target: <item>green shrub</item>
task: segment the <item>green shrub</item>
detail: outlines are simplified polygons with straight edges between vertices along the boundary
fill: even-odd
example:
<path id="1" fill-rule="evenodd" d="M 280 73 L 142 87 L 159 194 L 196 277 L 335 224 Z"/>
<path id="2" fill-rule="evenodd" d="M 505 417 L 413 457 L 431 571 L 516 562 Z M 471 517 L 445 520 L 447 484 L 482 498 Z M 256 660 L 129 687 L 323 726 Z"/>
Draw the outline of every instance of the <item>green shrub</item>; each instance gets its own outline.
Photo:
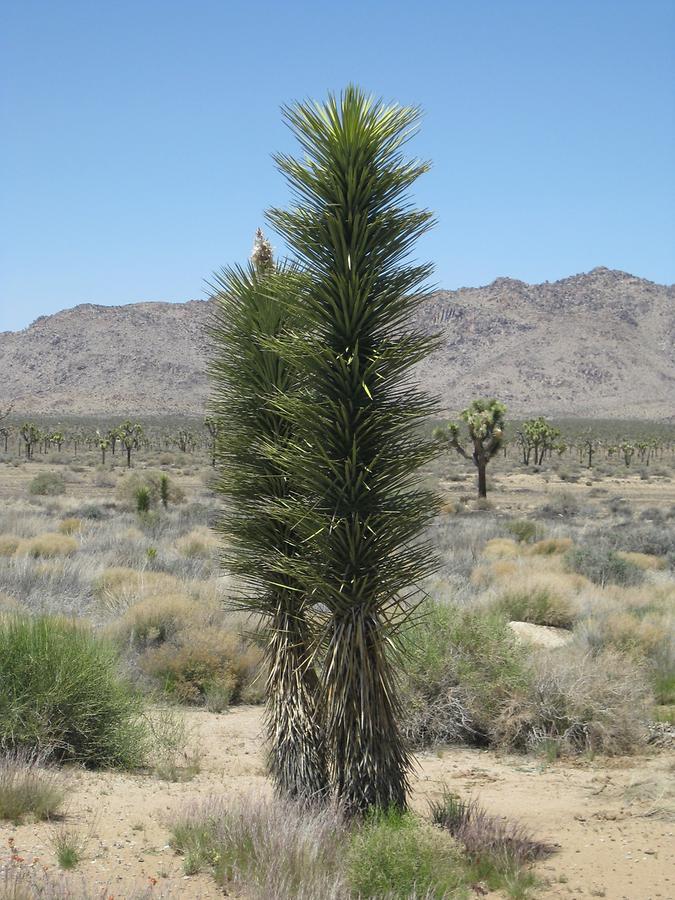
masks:
<path id="1" fill-rule="evenodd" d="M 406 900 L 413 895 L 434 900 L 468 896 L 466 868 L 453 843 L 439 831 L 421 822 L 411 814 L 391 811 L 374 813 L 366 821 L 362 828 L 354 832 L 347 858 L 348 880 L 355 895 L 363 900 L 382 898 Z"/>
<path id="2" fill-rule="evenodd" d="M 149 496 L 149 506 L 154 507 L 161 501 L 171 502 L 175 504 L 183 502 L 185 498 L 183 490 L 164 473 L 152 470 L 133 471 L 125 475 L 117 485 L 116 494 L 117 501 L 126 508 L 132 510 L 137 509 L 138 497 L 139 490 L 147 491 Z"/>
<path id="3" fill-rule="evenodd" d="M 150 510 L 151 500 L 151 496 L 149 488 L 145 485 L 141 485 L 136 489 L 135 494 L 136 511 L 140 514 L 148 512 Z"/>
<path id="4" fill-rule="evenodd" d="M 403 687 L 405 706 L 403 719 L 405 735 L 417 746 L 428 746 L 436 743 L 461 742 L 481 745 L 491 742 L 495 721 L 503 708 L 515 697 L 529 688 L 529 676 L 526 651 L 518 642 L 503 616 L 493 611 L 470 611 L 443 604 L 429 603 L 423 607 L 423 615 L 409 634 L 408 643 L 410 658 Z"/>
<path id="5" fill-rule="evenodd" d="M 506 527 L 507 531 L 515 537 L 520 543 L 529 543 L 539 539 L 541 535 L 541 531 L 538 525 L 534 522 L 527 520 L 511 520 Z"/>
<path id="6" fill-rule="evenodd" d="M 589 544 L 582 547 L 576 547 L 567 553 L 565 559 L 569 569 L 582 575 L 599 585 L 610 583 L 622 585 L 635 585 L 643 582 L 644 574 L 640 568 L 621 557 L 613 550 L 604 545 L 595 545 Z"/>
<path id="7" fill-rule="evenodd" d="M 534 587 L 530 589 L 518 589 L 504 592 L 497 600 L 494 605 L 495 609 L 509 620 L 526 622 L 538 625 L 566 628 L 572 628 L 577 616 L 577 609 L 575 605 L 568 597 L 554 592 L 545 587 Z"/>
<path id="8" fill-rule="evenodd" d="M 64 494 L 66 489 L 65 480 L 61 474 L 54 472 L 45 472 L 35 476 L 30 483 L 29 487 L 29 491 L 32 495 L 51 496 Z"/>
<path id="9" fill-rule="evenodd" d="M 0 620 L 0 748 L 6 751 L 22 748 L 47 752 L 57 758 L 77 761 L 89 766 L 131 766 L 140 763 L 143 753 L 145 731 L 139 720 L 139 699 L 128 683 L 118 675 L 116 657 L 110 645 L 95 637 L 88 628 L 60 618 L 8 616 Z"/>

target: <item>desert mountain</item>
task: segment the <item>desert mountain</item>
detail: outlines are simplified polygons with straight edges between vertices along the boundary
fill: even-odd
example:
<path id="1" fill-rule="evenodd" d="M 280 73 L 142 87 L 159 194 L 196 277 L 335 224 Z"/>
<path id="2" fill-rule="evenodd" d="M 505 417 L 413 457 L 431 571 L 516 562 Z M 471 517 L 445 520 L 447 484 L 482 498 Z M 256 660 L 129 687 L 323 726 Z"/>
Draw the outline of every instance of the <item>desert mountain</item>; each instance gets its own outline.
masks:
<path id="1" fill-rule="evenodd" d="M 487 286 L 435 292 L 419 313 L 419 325 L 442 334 L 443 346 L 419 368 L 419 379 L 440 398 L 444 407 L 453 414 L 476 396 L 494 395 L 506 402 L 511 413 L 672 419 L 675 415 L 675 286 L 660 285 L 619 271 L 597 268 L 588 273 L 537 285 L 502 277 Z M 203 327 L 210 309 L 207 300 L 182 303 L 147 302 L 114 307 L 86 304 L 38 319 L 23 331 L 0 333 L 0 404 L 14 398 L 18 413 L 66 415 L 202 415 L 209 388 L 205 375 Z"/>

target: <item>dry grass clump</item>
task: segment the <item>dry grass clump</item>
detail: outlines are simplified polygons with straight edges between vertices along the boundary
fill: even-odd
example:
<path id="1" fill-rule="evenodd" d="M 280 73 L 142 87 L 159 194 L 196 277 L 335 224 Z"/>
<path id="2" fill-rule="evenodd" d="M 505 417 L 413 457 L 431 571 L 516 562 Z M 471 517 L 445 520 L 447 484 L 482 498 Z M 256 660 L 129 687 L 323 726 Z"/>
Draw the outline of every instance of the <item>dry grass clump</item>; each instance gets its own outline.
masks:
<path id="1" fill-rule="evenodd" d="M 111 611 L 118 611 L 123 610 L 143 597 L 154 597 L 168 594 L 173 595 L 181 593 L 182 587 L 180 580 L 173 576 L 165 573 L 134 569 L 123 567 L 111 567 L 103 571 L 93 582 L 93 593 Z"/>
<path id="2" fill-rule="evenodd" d="M 0 537 L 0 557 L 10 557 L 14 555 L 22 542 L 22 538 L 9 534 L 2 534 Z"/>
<path id="3" fill-rule="evenodd" d="M 476 800 L 466 802 L 446 791 L 439 800 L 430 802 L 430 815 L 433 823 L 449 832 L 464 848 L 469 858 L 477 862 L 487 857 L 500 862 L 506 868 L 523 866 L 550 855 L 557 849 L 552 845 L 535 839 L 523 825 L 490 815 Z"/>
<path id="4" fill-rule="evenodd" d="M 17 853 L 13 853 L 7 861 L 0 861 L 0 900 L 107 900 L 117 896 L 115 887 L 110 885 L 102 887 L 92 887 L 88 879 L 63 873 L 57 874 L 46 871 L 46 867 L 36 866 L 24 859 Z M 131 892 L 125 890 L 125 900 L 151 900 L 158 895 L 146 881 L 143 886 Z"/>
<path id="5" fill-rule="evenodd" d="M 529 552 L 534 555 L 541 555 L 548 556 L 565 553 L 572 548 L 574 542 L 569 538 L 550 538 L 537 541 L 530 546 Z"/>
<path id="6" fill-rule="evenodd" d="M 73 536 L 53 532 L 22 540 L 16 550 L 16 556 L 24 555 L 34 558 L 50 558 L 71 556 L 79 549 L 79 543 Z"/>
<path id="7" fill-rule="evenodd" d="M 213 798 L 189 809 L 172 827 L 174 848 L 183 855 L 185 873 L 190 874 L 210 869 L 219 885 L 226 887 L 232 882 L 245 886 L 246 894 L 254 900 L 345 900 L 350 896 L 343 869 L 343 860 L 348 831 L 342 817 L 332 808 L 314 809 L 278 799 L 259 800 L 248 798 L 221 800 Z"/>
<path id="8" fill-rule="evenodd" d="M 512 558 L 520 555 L 520 549 L 516 540 L 505 538 L 493 538 L 486 543 L 482 554 L 489 559 L 506 558 Z"/>
<path id="9" fill-rule="evenodd" d="M 180 632 L 196 625 L 212 624 L 223 615 L 215 605 L 206 606 L 182 594 L 150 595 L 127 608 L 118 622 L 114 623 L 111 630 L 114 636 L 122 643 L 139 650 L 143 650 L 150 646 L 160 644 L 172 639 Z"/>
<path id="10" fill-rule="evenodd" d="M 471 572 L 470 581 L 474 586 L 480 587 L 484 587 L 499 579 L 507 579 L 517 574 L 521 570 L 520 562 L 514 559 L 498 559 L 488 564 L 476 566 Z"/>
<path id="11" fill-rule="evenodd" d="M 81 519 L 74 517 L 66 517 L 59 523 L 58 530 L 61 534 L 70 535 L 75 534 L 80 532 L 82 528 L 82 523 Z"/>
<path id="12" fill-rule="evenodd" d="M 175 549 L 182 555 L 189 558 L 211 558 L 217 550 L 219 546 L 219 540 L 211 530 L 206 527 L 202 526 L 192 530 L 175 541 Z"/>
<path id="13" fill-rule="evenodd" d="M 644 570 L 661 570 L 666 568 L 666 560 L 660 557 L 651 554 L 632 551 L 622 551 L 620 550 L 615 552 L 617 557 L 638 568 Z"/>
<path id="14" fill-rule="evenodd" d="M 57 772 L 47 765 L 44 755 L 23 749 L 18 749 L 0 755 L 0 818 L 18 824 L 28 818 L 42 820 L 51 818 L 59 812 L 65 797 L 65 789 Z"/>

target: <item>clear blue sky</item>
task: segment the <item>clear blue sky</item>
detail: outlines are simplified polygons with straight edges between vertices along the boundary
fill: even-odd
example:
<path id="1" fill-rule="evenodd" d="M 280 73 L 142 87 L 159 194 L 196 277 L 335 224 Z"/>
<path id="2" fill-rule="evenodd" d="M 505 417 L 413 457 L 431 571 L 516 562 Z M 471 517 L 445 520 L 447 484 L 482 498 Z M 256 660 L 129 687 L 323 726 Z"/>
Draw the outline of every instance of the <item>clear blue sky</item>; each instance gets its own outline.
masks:
<path id="1" fill-rule="evenodd" d="M 294 0 L 114 0 L 4 0 L 0 14 L 0 330 L 22 328 L 39 315 L 84 302 L 114 304 L 146 300 L 183 300 L 203 296 L 205 278 L 219 265 L 245 259 L 265 208 L 289 199 L 269 154 L 294 145 L 278 114 L 281 103 L 342 88 L 349 80 L 389 99 L 421 104 L 427 113 L 414 152 L 433 161 L 433 170 L 419 185 L 415 199 L 436 211 L 440 225 L 419 247 L 419 256 L 436 261 L 436 283 L 446 288 L 486 283 L 503 274 L 531 281 L 551 280 L 604 264 L 661 282 L 675 282 L 675 2 L 671 0 L 438 0 L 310 2 Z"/>

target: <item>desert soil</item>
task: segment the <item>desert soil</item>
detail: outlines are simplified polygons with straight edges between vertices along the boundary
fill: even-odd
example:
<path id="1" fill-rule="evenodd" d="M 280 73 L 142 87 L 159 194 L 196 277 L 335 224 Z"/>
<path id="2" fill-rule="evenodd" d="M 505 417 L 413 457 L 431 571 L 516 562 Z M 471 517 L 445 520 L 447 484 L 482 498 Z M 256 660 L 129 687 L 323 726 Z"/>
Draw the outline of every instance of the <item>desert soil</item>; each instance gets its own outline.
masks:
<path id="1" fill-rule="evenodd" d="M 666 900 L 675 896 L 675 874 L 672 863 L 675 828 L 672 787 L 675 759 L 664 752 L 628 758 L 546 762 L 540 758 L 498 755 L 490 751 L 452 748 L 420 755 L 413 787 L 413 805 L 422 813 L 445 786 L 465 797 L 477 797 L 490 812 L 521 821 L 539 837 L 559 846 L 557 853 L 536 868 L 543 884 L 534 894 L 541 898 L 605 897 L 614 900 Z M 200 773 L 188 782 L 166 783 L 150 775 L 102 773 L 69 770 L 70 796 L 65 823 L 89 837 L 79 872 L 87 886 L 120 900 L 154 883 L 152 896 L 190 900 L 208 900 L 224 896 L 207 874 L 185 877 L 181 859 L 169 846 L 169 821 L 188 805 L 212 795 L 266 795 L 271 789 L 264 773 L 262 714 L 260 707 L 237 707 L 220 716 L 202 710 L 187 712 L 195 741 L 203 752 Z M 26 863 L 57 871 L 51 839 L 57 824 L 0 825 L 3 846 L 9 852 L 9 840 Z"/>

